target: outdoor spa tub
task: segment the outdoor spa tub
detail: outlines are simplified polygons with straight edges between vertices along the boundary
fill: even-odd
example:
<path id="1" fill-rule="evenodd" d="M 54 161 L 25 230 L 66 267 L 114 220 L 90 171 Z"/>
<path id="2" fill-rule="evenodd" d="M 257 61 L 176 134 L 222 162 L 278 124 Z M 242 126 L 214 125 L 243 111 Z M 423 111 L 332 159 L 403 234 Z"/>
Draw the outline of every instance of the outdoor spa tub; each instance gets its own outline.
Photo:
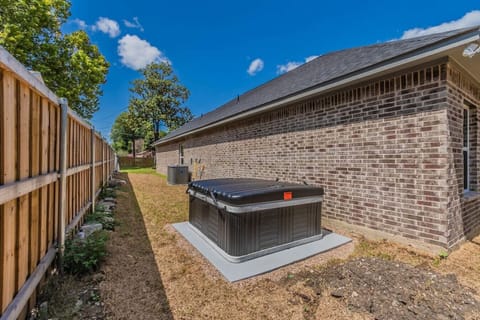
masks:
<path id="1" fill-rule="evenodd" d="M 321 221 L 321 208 L 323 197 L 323 188 L 308 185 L 256 179 L 239 179 L 229 178 L 194 181 L 190 183 L 187 190 L 190 202 L 189 211 L 189 221 L 196 231 L 225 258 L 232 262 L 240 262 L 309 242 L 319 240 L 322 236 Z"/>

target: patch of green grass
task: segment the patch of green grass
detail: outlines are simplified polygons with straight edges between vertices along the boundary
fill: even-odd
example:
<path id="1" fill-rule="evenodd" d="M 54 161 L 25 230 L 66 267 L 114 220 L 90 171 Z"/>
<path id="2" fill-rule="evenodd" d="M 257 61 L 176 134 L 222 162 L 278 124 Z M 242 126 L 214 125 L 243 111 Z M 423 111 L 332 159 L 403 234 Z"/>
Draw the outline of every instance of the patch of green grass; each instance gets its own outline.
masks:
<path id="1" fill-rule="evenodd" d="M 120 170 L 121 173 L 125 173 L 144 174 L 148 174 L 157 175 L 162 177 L 166 177 L 164 175 L 157 173 L 155 169 L 154 168 L 150 168 L 132 167 L 127 167 L 129 168 L 124 168 Z"/>

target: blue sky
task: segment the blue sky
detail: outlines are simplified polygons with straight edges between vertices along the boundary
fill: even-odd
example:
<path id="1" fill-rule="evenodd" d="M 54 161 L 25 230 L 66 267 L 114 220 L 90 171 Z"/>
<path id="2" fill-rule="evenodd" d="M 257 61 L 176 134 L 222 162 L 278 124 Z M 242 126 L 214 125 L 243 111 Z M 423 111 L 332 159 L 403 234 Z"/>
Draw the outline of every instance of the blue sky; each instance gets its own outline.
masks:
<path id="1" fill-rule="evenodd" d="M 480 24 L 480 5 L 473 0 L 439 1 L 295 1 L 177 1 L 118 0 L 113 1 L 72 0 L 71 17 L 64 30 L 68 32 L 82 27 L 88 32 L 93 43 L 98 46 L 111 65 L 107 82 L 103 87 L 104 94 L 100 101 L 100 111 L 95 114 L 92 124 L 108 138 L 112 123 L 118 114 L 127 108 L 130 93 L 128 89 L 132 80 L 139 78 L 138 68 L 154 60 L 171 62 L 180 80 L 192 93 L 186 104 L 195 115 L 206 113 L 242 93 L 259 85 L 304 62 L 310 57 L 336 50 L 365 45 L 418 35 L 429 32 Z"/>

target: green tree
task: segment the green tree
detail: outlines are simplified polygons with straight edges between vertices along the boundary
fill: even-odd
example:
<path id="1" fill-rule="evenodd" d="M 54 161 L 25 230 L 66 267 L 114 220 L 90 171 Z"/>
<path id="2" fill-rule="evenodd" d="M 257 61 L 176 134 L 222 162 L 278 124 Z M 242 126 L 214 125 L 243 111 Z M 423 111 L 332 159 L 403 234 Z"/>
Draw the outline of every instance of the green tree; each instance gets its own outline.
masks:
<path id="1" fill-rule="evenodd" d="M 106 81 L 109 65 L 96 46 L 91 43 L 87 34 L 83 31 L 78 31 L 68 34 L 62 34 L 61 27 L 70 15 L 70 1 L 66 0 L 0 0 L 0 44 L 21 62 L 29 68 L 40 72 L 47 86 L 58 95 L 68 99 L 70 107 L 83 117 L 89 119 L 98 109 L 99 97 L 102 93 L 101 86 Z"/>
<path id="2" fill-rule="evenodd" d="M 189 90 L 182 85 L 177 77 L 173 72 L 171 65 L 167 63 L 153 63 L 140 70 L 143 78 L 139 79 L 133 81 L 133 86 L 130 90 L 132 94 L 130 102 L 130 111 L 134 116 L 145 120 L 152 124 L 154 135 L 154 140 L 159 139 L 162 130 L 165 129 L 169 131 L 177 128 L 193 118 L 192 114 L 188 107 L 183 105 L 189 96 Z"/>
<path id="3" fill-rule="evenodd" d="M 115 120 L 111 130 L 111 137 L 113 144 L 113 148 L 118 152 L 122 150 L 128 151 L 128 146 L 131 141 L 132 145 L 132 150 L 134 158 L 136 157 L 135 142 L 136 139 L 143 138 L 145 137 L 146 131 L 145 125 L 142 120 L 138 118 L 133 116 L 130 112 L 126 111 L 121 113 Z"/>

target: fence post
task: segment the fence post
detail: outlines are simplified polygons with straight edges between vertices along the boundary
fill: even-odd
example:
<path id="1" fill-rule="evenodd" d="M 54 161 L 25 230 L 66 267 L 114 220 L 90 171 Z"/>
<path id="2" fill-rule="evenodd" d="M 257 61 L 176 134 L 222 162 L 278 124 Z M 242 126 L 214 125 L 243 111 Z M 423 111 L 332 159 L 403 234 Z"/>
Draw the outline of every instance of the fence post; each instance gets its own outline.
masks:
<path id="1" fill-rule="evenodd" d="M 68 101 L 64 98 L 60 98 L 61 114 L 61 120 L 60 143 L 60 198 L 59 206 L 58 241 L 58 254 L 59 252 L 58 266 L 61 273 L 63 273 L 63 258 L 65 242 L 65 232 L 66 224 L 65 220 L 67 207 L 66 187 L 67 171 L 67 137 L 68 131 L 67 132 L 68 117 Z"/>
<path id="2" fill-rule="evenodd" d="M 115 152 L 114 157 L 114 167 L 113 171 L 115 172 L 119 172 L 120 169 L 119 166 L 118 156 Z"/>
<path id="3" fill-rule="evenodd" d="M 102 186 L 105 186 L 106 184 L 105 164 L 105 143 L 102 138 Z"/>
<path id="4" fill-rule="evenodd" d="M 95 206 L 96 196 L 95 198 L 96 193 L 95 186 L 96 188 L 95 178 L 96 180 L 95 171 L 96 167 L 95 164 L 96 160 L 95 149 L 96 149 L 95 144 L 95 130 L 93 126 L 92 125 L 91 132 L 91 151 L 92 149 L 91 156 L 91 199 L 92 213 L 95 212 Z"/>

